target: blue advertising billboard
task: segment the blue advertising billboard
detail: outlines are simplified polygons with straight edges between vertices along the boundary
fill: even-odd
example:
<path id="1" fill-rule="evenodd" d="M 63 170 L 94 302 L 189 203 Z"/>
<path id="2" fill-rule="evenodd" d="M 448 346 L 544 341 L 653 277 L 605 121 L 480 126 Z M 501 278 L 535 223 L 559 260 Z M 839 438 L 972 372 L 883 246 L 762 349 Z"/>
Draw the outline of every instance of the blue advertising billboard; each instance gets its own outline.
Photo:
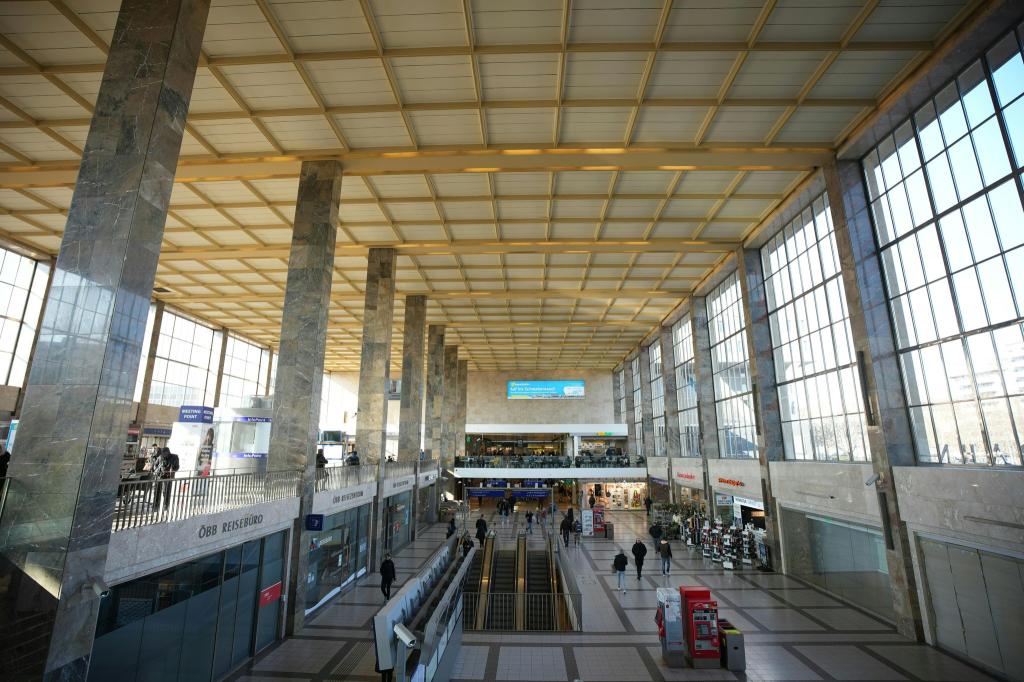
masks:
<path id="1" fill-rule="evenodd" d="M 507 384 L 507 399 L 583 399 L 585 395 L 585 380 L 509 380 Z"/>

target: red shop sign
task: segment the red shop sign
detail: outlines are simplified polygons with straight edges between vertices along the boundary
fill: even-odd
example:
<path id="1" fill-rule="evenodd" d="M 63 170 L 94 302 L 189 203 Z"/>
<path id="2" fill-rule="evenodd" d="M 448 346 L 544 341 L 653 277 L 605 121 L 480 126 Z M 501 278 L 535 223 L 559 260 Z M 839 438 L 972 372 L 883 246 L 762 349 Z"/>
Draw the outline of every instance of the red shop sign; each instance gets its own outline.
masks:
<path id="1" fill-rule="evenodd" d="M 282 587 L 282 584 L 280 581 L 268 587 L 261 590 L 259 598 L 259 608 L 270 604 L 280 599 Z"/>

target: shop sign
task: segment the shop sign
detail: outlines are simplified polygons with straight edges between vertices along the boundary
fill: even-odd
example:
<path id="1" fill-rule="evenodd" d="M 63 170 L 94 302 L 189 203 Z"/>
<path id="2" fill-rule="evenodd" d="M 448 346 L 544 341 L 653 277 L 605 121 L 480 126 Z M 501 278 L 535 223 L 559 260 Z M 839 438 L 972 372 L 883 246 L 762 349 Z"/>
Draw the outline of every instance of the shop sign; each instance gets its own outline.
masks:
<path id="1" fill-rule="evenodd" d="M 406 477 L 401 479 L 389 481 L 386 496 L 389 496 L 397 493 L 407 488 L 413 487 L 414 477 Z"/>
<path id="2" fill-rule="evenodd" d="M 197 534 L 200 539 L 210 538 L 222 533 L 227 533 L 253 526 L 261 525 L 263 522 L 263 514 L 250 514 L 245 516 L 219 524 L 205 524 L 200 526 Z"/>
<path id="3" fill-rule="evenodd" d="M 187 423 L 198 423 L 209 424 L 213 423 L 214 413 L 214 408 L 204 406 L 184 405 L 179 408 L 178 422 Z"/>
<path id="4" fill-rule="evenodd" d="M 735 504 L 750 507 L 756 509 L 763 510 L 765 505 L 759 500 L 737 496 L 733 496 Z"/>
<path id="5" fill-rule="evenodd" d="M 232 421 L 237 422 L 269 423 L 273 420 L 269 417 L 253 416 L 235 416 Z"/>
<path id="6" fill-rule="evenodd" d="M 719 506 L 729 506 L 733 505 L 733 497 L 729 495 L 722 495 L 716 493 L 715 497 L 716 505 Z"/>
<path id="7" fill-rule="evenodd" d="M 307 514 L 305 520 L 305 527 L 307 531 L 319 531 L 323 530 L 324 522 L 324 514 Z"/>
<path id="8" fill-rule="evenodd" d="M 171 436 L 172 430 L 168 428 L 150 427 L 145 427 L 142 434 L 147 435 L 161 437 L 167 437 Z"/>
<path id="9" fill-rule="evenodd" d="M 697 477 L 695 474 L 686 472 L 676 472 L 675 477 L 678 479 L 689 481 L 696 481 Z"/>
<path id="10" fill-rule="evenodd" d="M 663 485 L 667 485 L 668 483 L 667 479 L 660 478 L 658 477 L 650 476 L 649 478 L 651 482 Z"/>
<path id="11" fill-rule="evenodd" d="M 268 587 L 261 590 L 259 597 L 259 606 L 261 607 L 266 606 L 275 602 L 281 597 L 282 587 L 281 581 L 278 582 Z"/>
<path id="12" fill-rule="evenodd" d="M 262 459 L 266 458 L 267 453 L 253 452 L 231 452 L 229 454 L 231 458 L 238 459 Z"/>
<path id="13" fill-rule="evenodd" d="M 730 486 L 735 487 L 745 487 L 745 483 L 741 480 L 718 477 L 717 482 L 721 484 Z"/>
<path id="14" fill-rule="evenodd" d="M 333 498 L 332 504 L 336 505 L 342 502 L 363 497 L 366 490 L 360 489 L 355 491 L 344 494 L 335 495 Z"/>

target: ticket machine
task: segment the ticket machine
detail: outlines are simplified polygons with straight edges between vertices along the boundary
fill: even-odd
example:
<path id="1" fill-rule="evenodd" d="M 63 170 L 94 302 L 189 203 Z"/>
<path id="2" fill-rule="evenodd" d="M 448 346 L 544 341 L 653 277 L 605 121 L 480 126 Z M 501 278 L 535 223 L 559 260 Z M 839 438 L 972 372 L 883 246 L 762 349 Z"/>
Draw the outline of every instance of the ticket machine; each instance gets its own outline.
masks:
<path id="1" fill-rule="evenodd" d="M 717 601 L 711 599 L 711 594 L 709 588 L 680 586 L 679 590 L 682 609 L 684 632 L 684 639 L 687 649 L 687 656 L 694 668 L 704 669 L 721 667 Z"/>

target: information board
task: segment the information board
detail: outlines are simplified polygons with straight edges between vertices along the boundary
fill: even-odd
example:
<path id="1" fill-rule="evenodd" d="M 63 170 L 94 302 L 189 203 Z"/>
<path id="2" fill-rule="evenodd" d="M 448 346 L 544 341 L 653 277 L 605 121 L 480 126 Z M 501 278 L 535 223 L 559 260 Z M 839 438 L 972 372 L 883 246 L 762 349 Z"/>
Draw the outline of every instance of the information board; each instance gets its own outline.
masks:
<path id="1" fill-rule="evenodd" d="M 520 399 L 585 399 L 585 380 L 509 380 L 507 384 L 507 399 L 511 400 Z"/>

